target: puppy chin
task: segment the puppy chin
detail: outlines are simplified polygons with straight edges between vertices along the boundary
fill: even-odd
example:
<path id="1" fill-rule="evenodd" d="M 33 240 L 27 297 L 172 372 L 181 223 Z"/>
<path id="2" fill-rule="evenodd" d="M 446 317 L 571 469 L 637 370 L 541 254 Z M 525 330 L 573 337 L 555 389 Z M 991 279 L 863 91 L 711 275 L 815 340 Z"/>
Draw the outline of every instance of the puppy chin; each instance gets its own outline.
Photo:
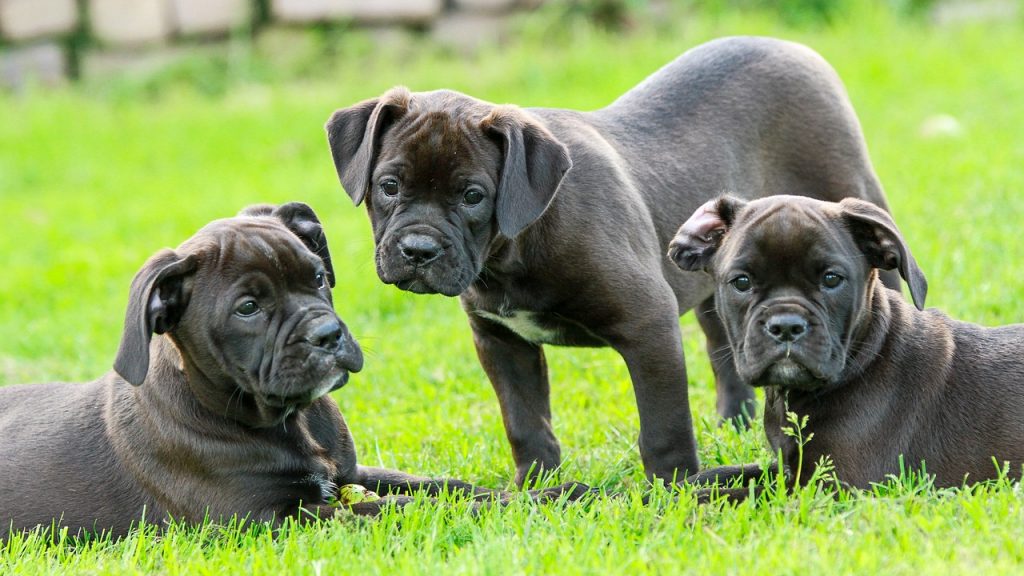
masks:
<path id="1" fill-rule="evenodd" d="M 775 386 L 786 389 L 812 390 L 822 387 L 827 383 L 813 374 L 808 368 L 791 358 L 784 358 L 768 366 L 761 376 L 761 386 Z"/>
<path id="2" fill-rule="evenodd" d="M 434 294 L 443 293 L 439 289 L 435 288 L 422 279 L 414 277 L 392 283 L 401 290 L 418 294 Z M 450 296 L 452 294 L 444 294 Z"/>
<path id="3" fill-rule="evenodd" d="M 349 379 L 349 372 L 345 370 L 335 378 L 334 377 L 331 387 L 327 391 L 320 394 L 322 396 L 328 392 L 340 389 L 346 385 Z"/>
<path id="4" fill-rule="evenodd" d="M 776 387 L 784 389 L 805 390 L 817 390 L 826 386 L 829 380 L 822 372 L 809 367 L 812 363 L 793 354 L 781 354 L 775 357 L 740 370 L 741 376 L 746 376 L 745 381 L 753 387 Z"/>
<path id="5" fill-rule="evenodd" d="M 342 387 L 348 382 L 349 374 L 348 370 L 339 370 L 330 376 L 322 378 L 316 386 L 297 392 L 299 386 L 281 385 L 275 389 L 288 391 L 284 393 L 276 392 L 266 392 L 254 395 L 258 403 L 271 409 L 284 410 L 290 414 L 296 410 L 305 408 L 332 391 Z"/>
<path id="6" fill-rule="evenodd" d="M 394 285 L 402 290 L 418 294 L 439 294 L 450 297 L 458 296 L 468 288 L 473 276 L 467 273 L 451 274 L 443 274 L 433 273 L 432 269 L 428 267 L 424 269 L 413 269 L 402 275 L 390 273 L 382 269 L 378 269 L 378 275 L 383 282 Z"/>

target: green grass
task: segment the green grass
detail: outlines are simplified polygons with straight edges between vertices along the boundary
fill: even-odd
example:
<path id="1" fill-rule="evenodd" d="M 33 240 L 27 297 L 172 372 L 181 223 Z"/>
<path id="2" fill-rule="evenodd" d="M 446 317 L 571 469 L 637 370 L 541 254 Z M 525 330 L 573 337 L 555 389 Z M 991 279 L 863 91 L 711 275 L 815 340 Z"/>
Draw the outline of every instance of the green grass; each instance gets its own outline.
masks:
<path id="1" fill-rule="evenodd" d="M 401 83 L 414 89 L 455 88 L 492 101 L 591 109 L 603 105 L 688 47 L 717 36 L 742 33 L 770 34 L 804 42 L 832 61 L 847 85 L 898 221 L 930 283 L 928 303 L 961 318 L 991 325 L 1024 320 L 1024 247 L 1019 230 L 1024 209 L 1024 24 L 1010 21 L 979 27 L 934 28 L 861 8 L 853 18 L 826 28 L 790 28 L 767 15 L 689 17 L 615 38 L 584 26 L 530 22 L 521 42 L 468 59 L 402 46 L 375 57 L 356 41 L 341 63 L 297 81 L 253 80 L 246 62 L 222 94 L 210 97 L 177 81 L 151 91 L 145 83 L 117 83 L 20 97 L 0 96 L 0 263 L 0 384 L 95 378 L 110 368 L 119 336 L 130 279 L 144 260 L 160 247 L 174 246 L 211 219 L 231 215 L 249 203 L 304 200 L 324 218 L 338 274 L 337 308 L 367 352 L 366 369 L 335 395 L 357 440 L 362 462 L 505 487 L 513 472 L 495 397 L 475 358 L 466 322 L 455 299 L 415 296 L 380 284 L 374 273 L 368 223 L 362 208 L 353 208 L 336 181 L 321 126 L 331 111 Z M 635 406 L 625 366 L 611 350 L 550 349 L 552 404 L 566 462 L 564 475 L 606 488 L 627 490 L 628 498 L 567 507 L 514 506 L 473 517 L 457 504 L 450 510 L 423 503 L 373 523 L 339 522 L 322 527 L 289 529 L 274 540 L 267 530 L 179 529 L 160 535 L 147 531 L 118 542 L 50 545 L 29 537 L 0 547 L 0 573 L 28 574 L 419 573 L 793 573 L 898 574 L 1017 573 L 1024 564 L 1024 498 L 1016 485 L 938 492 L 908 480 L 871 494 L 834 499 L 809 490 L 756 505 L 697 507 L 689 496 L 643 508 Z M 745 434 L 716 426 L 712 377 L 698 327 L 689 315 L 682 324 L 701 459 L 708 465 L 770 459 L 759 424 Z M 935 114 L 952 114 L 964 127 L 960 137 L 922 138 L 920 124 Z"/>

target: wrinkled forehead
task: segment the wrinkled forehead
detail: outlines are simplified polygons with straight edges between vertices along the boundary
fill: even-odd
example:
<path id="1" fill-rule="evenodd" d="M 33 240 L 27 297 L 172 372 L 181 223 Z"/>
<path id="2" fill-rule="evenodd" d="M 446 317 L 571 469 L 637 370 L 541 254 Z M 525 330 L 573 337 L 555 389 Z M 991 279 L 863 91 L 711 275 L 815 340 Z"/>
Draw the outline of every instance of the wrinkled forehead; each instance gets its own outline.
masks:
<path id="1" fill-rule="evenodd" d="M 413 97 L 409 111 L 383 136 L 383 150 L 392 150 L 402 155 L 404 160 L 412 164 L 444 170 L 455 170 L 461 165 L 478 162 L 483 159 L 500 160 L 498 145 L 485 135 L 479 126 L 484 114 L 477 107 L 460 103 L 456 100 L 451 100 L 451 106 L 439 105 L 437 97 L 422 101 Z M 382 157 L 383 162 L 390 159 Z"/>
<path id="2" fill-rule="evenodd" d="M 405 152 L 413 154 L 428 154 L 432 152 L 441 152 L 466 153 L 470 152 L 468 129 L 466 123 L 442 111 L 420 114 L 411 114 L 408 122 L 396 127 L 389 135 L 395 139 L 405 143 Z"/>
<path id="3" fill-rule="evenodd" d="M 457 159 L 456 155 L 465 156 L 480 154 L 481 149 L 485 149 L 488 141 L 481 131 L 468 120 L 445 112 L 431 112 L 423 114 L 410 114 L 408 120 L 397 125 L 385 135 L 384 141 L 402 142 L 402 151 L 415 156 L 452 156 Z"/>
<path id="4" fill-rule="evenodd" d="M 842 224 L 838 214 L 823 208 L 818 204 L 798 200 L 753 201 L 740 213 L 724 241 L 719 262 L 719 267 L 776 270 L 800 264 L 830 262 L 840 258 L 857 258 L 859 254 L 849 233 Z"/>
<path id="5" fill-rule="evenodd" d="M 307 248 L 298 237 L 274 217 L 239 217 L 214 221 L 203 228 L 194 236 L 180 246 L 179 250 L 197 249 L 201 252 L 208 252 L 216 263 L 219 274 L 233 276 L 256 270 L 285 279 L 315 275 L 323 266 L 321 259 Z"/>

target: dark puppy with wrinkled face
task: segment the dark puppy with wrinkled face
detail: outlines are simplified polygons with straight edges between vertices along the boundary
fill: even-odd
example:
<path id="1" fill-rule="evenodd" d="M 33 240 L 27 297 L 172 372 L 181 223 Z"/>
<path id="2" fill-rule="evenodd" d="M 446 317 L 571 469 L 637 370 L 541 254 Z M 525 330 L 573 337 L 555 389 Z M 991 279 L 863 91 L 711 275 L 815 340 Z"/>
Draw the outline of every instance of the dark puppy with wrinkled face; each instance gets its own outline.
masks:
<path id="1" fill-rule="evenodd" d="M 426 480 L 395 471 L 358 466 L 353 441 L 337 406 L 327 393 L 342 386 L 363 364 L 362 352 L 334 311 L 331 296 L 334 274 L 326 241 L 316 214 L 305 204 L 293 203 L 278 207 L 258 206 L 247 209 L 240 217 L 213 222 L 174 250 L 161 250 L 144 265 L 132 283 L 124 331 L 113 371 L 91 383 L 17 386 L 0 389 L 0 540 L 11 531 L 52 525 L 69 527 L 71 534 L 103 530 L 121 536 L 141 520 L 149 522 L 241 519 L 279 522 L 291 516 L 328 518 L 337 512 L 328 502 L 338 485 L 358 484 L 390 494 L 422 490 L 434 495 L 444 488 L 487 497 L 501 494 L 453 480 Z M 389 496 L 380 501 L 355 504 L 356 513 L 374 514 L 387 502 L 407 503 L 409 497 Z M 557 496 L 562 490 L 553 488 L 538 495 Z M 584 490 L 573 485 L 570 497 Z"/>
<path id="2" fill-rule="evenodd" d="M 834 203 L 793 196 L 779 196 L 747 202 L 728 196 L 705 204 L 682 226 L 670 246 L 670 257 L 686 270 L 706 270 L 715 281 L 717 309 L 726 329 L 738 373 L 749 385 L 766 388 L 765 429 L 773 450 L 780 450 L 783 463 L 791 472 L 798 469 L 796 441 L 783 433 L 787 410 L 809 418 L 804 436 L 815 435 L 804 448 L 803 467 L 809 474 L 791 481 L 804 483 L 821 455 L 832 457 L 839 481 L 861 489 L 901 471 L 901 458 L 908 468 L 926 470 L 940 487 L 995 478 L 1002 466 L 1011 478 L 1020 478 L 1024 461 L 1024 324 L 990 328 L 953 320 L 936 309 L 923 310 L 927 284 L 906 243 L 888 214 L 873 205 L 853 198 Z M 897 270 L 908 284 L 916 309 L 878 280 L 878 270 Z M 733 472 L 752 479 L 760 474 L 756 466 L 706 471 L 702 476 L 724 480 Z"/>
<path id="3" fill-rule="evenodd" d="M 753 411 L 753 393 L 735 373 L 723 330 L 715 314 L 711 284 L 704 275 L 681 272 L 662 253 L 679 223 L 704 202 L 727 189 L 745 190 L 753 197 L 789 192 L 831 199 L 854 196 L 885 206 L 884 196 L 869 161 L 860 128 L 841 83 L 827 63 L 806 47 L 766 38 L 728 38 L 697 47 L 661 69 L 606 108 L 592 112 L 494 105 L 451 91 L 413 93 L 401 88 L 334 113 L 326 127 L 339 178 L 355 204 L 365 202 L 374 229 L 377 273 L 383 281 L 412 292 L 460 296 L 471 325 L 479 358 L 498 396 L 520 483 L 532 471 L 556 468 L 561 450 L 552 430 L 547 369 L 542 345 L 611 346 L 625 359 L 633 383 L 640 420 L 640 449 L 647 475 L 668 479 L 698 470 L 678 316 L 696 306 L 715 368 L 719 413 L 728 419 Z"/>

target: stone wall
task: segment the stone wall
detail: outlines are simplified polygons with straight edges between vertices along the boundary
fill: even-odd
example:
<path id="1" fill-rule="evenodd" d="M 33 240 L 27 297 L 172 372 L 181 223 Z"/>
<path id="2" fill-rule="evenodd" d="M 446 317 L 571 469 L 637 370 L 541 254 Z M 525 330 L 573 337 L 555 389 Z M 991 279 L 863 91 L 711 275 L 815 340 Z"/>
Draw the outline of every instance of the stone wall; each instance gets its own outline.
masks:
<path id="1" fill-rule="evenodd" d="M 428 30 L 438 41 L 452 43 L 461 48 L 484 41 L 500 32 L 505 18 L 510 13 L 535 7 L 544 0 L 0 0 L 0 87 L 17 88 L 28 83 L 51 85 L 63 83 L 76 74 L 88 75 L 94 70 L 109 70 L 109 61 L 131 60 L 131 53 L 174 52 L 173 44 L 182 40 L 225 37 L 235 30 L 251 30 L 255 27 L 289 26 L 298 27 L 327 22 L 345 22 L 360 26 L 412 26 Z"/>

